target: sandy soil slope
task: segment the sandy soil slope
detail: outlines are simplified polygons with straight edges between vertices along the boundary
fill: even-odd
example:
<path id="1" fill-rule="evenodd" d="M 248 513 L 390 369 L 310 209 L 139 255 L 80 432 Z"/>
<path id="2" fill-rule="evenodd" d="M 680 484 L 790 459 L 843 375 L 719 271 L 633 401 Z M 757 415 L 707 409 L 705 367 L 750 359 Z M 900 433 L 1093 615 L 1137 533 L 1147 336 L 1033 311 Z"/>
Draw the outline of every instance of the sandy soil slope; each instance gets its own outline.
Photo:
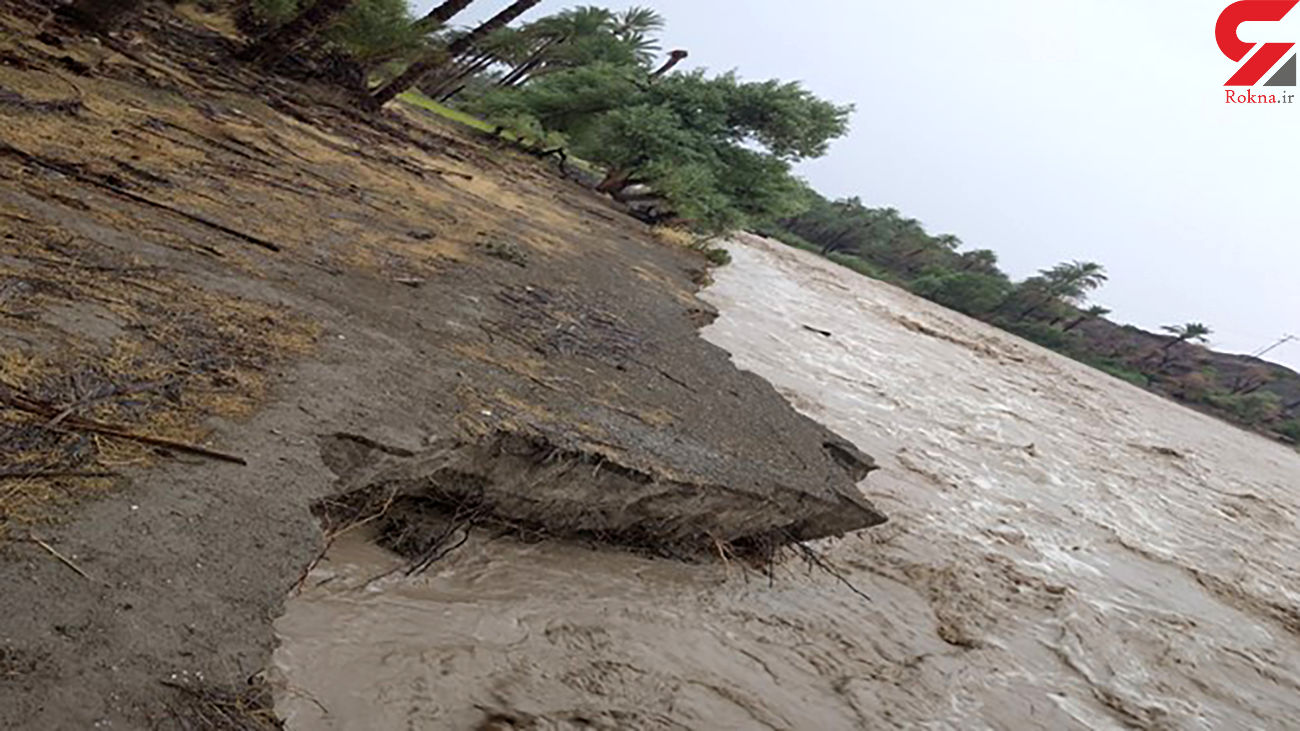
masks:
<path id="1" fill-rule="evenodd" d="M 736 539 L 804 537 L 881 520 L 854 485 L 868 464 L 827 430 L 792 410 L 766 382 L 731 365 L 725 352 L 697 337 L 712 313 L 694 294 L 705 276 L 701 257 L 668 244 L 541 162 L 460 134 L 410 109 L 368 114 L 334 92 L 267 77 L 230 61 L 235 41 L 199 23 L 160 9 L 126 39 L 102 43 L 36 32 L 43 16 L 18 3 L 0 17 L 0 225 L 0 441 L 0 709 L 0 725 L 17 728 L 192 727 L 200 714 L 258 699 L 209 695 L 196 711 L 189 688 L 241 689 L 264 668 L 272 645 L 271 620 L 325 541 L 312 507 L 339 490 L 339 471 L 420 457 L 448 439 L 462 445 L 460 462 L 408 477 L 404 498 L 424 506 L 449 484 L 482 486 L 500 455 L 609 476 L 597 489 L 645 489 L 631 499 L 609 499 L 576 520 L 571 479 L 562 506 L 529 512 L 488 489 L 475 496 L 476 515 L 497 511 L 530 531 L 581 532 L 588 541 L 661 545 L 669 553 Z M 159 439 L 202 447 L 208 454 L 158 447 Z M 561 471 L 514 472 L 565 480 Z"/>

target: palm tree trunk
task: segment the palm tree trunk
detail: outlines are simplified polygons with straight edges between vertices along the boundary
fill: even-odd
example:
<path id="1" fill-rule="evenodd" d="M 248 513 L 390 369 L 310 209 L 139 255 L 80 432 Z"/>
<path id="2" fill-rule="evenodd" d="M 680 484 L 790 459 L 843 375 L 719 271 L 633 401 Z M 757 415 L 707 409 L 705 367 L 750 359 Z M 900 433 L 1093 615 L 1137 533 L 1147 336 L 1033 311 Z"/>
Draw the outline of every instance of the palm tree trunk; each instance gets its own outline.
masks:
<path id="1" fill-rule="evenodd" d="M 1089 319 L 1091 319 L 1087 317 L 1080 317 L 1068 323 L 1063 329 L 1062 332 L 1069 332 Z"/>
<path id="2" fill-rule="evenodd" d="M 509 72 L 497 82 L 497 86 L 502 87 L 513 87 L 525 81 L 529 75 L 536 67 L 542 63 L 542 59 L 536 58 L 524 62 L 517 66 Z"/>
<path id="3" fill-rule="evenodd" d="M 328 26 L 352 4 L 353 0 L 318 0 L 315 4 L 291 20 L 247 48 L 239 55 L 243 59 L 272 66 L 285 58 L 298 46 Z"/>
<path id="4" fill-rule="evenodd" d="M 671 52 L 670 56 L 661 67 L 652 73 L 649 78 L 652 80 L 659 78 L 667 73 L 689 55 L 685 50 L 675 50 Z"/>
<path id="5" fill-rule="evenodd" d="M 1029 317 L 1032 314 L 1037 312 L 1042 306 L 1046 304 L 1047 300 L 1045 300 L 1030 307 L 1022 311 L 1016 318 L 1017 321 L 1022 321 Z"/>
<path id="6" fill-rule="evenodd" d="M 489 54 L 483 54 L 479 56 L 471 56 L 469 62 L 462 62 L 448 74 L 440 74 L 431 82 L 421 84 L 419 89 L 432 98 L 445 98 L 441 95 L 447 94 L 448 99 L 453 92 L 448 93 L 449 88 L 458 90 L 465 87 L 464 80 L 476 75 L 491 66 L 494 60 Z"/>
<path id="7" fill-rule="evenodd" d="M 440 102 L 448 102 L 461 92 L 465 90 L 468 84 L 462 84 L 441 95 L 438 100 Z M 500 136 L 501 132 L 496 132 L 493 136 Z"/>
<path id="8" fill-rule="evenodd" d="M 417 25 L 431 29 L 443 26 L 453 17 L 470 5 L 475 0 L 445 0 L 417 21 Z"/>
<path id="9" fill-rule="evenodd" d="M 563 36 L 551 36 L 544 41 L 532 54 L 508 73 L 498 82 L 498 86 L 514 86 L 523 82 L 529 73 L 543 61 L 543 55 L 552 47 L 563 40 Z"/>
<path id="10" fill-rule="evenodd" d="M 62 13 L 79 25 L 98 33 L 106 33 L 113 30 L 143 5 L 143 0 L 78 0 L 65 8 Z"/>
<path id="11" fill-rule="evenodd" d="M 428 52 L 409 67 L 400 75 L 374 92 L 371 97 L 375 104 L 380 106 L 388 102 L 407 89 L 416 84 L 430 72 L 439 68 L 452 58 L 472 47 L 528 10 L 542 1 L 540 0 L 517 0 L 508 7 L 475 28 L 469 33 L 457 39 L 445 49 Z"/>
<path id="12" fill-rule="evenodd" d="M 823 245 L 820 252 L 822 256 L 827 256 L 832 253 L 841 249 L 843 243 L 850 233 L 852 233 L 852 229 L 845 229 L 828 242 Z"/>

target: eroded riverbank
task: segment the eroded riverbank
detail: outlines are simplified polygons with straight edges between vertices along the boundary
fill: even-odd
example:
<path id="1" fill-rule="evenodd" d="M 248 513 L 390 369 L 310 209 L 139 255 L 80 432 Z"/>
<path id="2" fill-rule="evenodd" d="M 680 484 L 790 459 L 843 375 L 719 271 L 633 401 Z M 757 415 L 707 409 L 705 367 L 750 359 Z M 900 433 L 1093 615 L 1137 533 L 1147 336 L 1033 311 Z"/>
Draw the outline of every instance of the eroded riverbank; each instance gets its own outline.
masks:
<path id="1" fill-rule="evenodd" d="M 772 584 L 732 566 L 690 566 L 554 543 L 529 545 L 477 537 L 421 577 L 377 576 L 399 564 L 364 541 L 344 544 L 317 569 L 279 622 L 280 708 L 297 728 L 460 728 L 494 717 L 521 727 L 682 728 L 850 728 L 928 725 L 946 728 L 1286 728 L 1300 708 L 1299 456 L 1281 446 L 1192 412 L 899 291 L 792 249 L 746 237 L 704 295 L 722 314 L 703 335 L 732 352 L 736 364 L 769 379 L 795 405 L 877 457 L 883 468 L 863 486 L 892 522 L 826 546 L 827 554 L 872 601 L 866 602 L 824 574 L 789 561 Z"/>
<path id="2" fill-rule="evenodd" d="M 695 296 L 708 264 L 702 255 L 670 241 L 532 155 L 399 104 L 364 114 L 339 89 L 270 76 L 233 58 L 243 42 L 224 33 L 220 17 L 153 7 L 133 27 L 141 46 L 40 32 L 47 10 L 23 3 L 24 12 L 0 12 L 4 139 L 0 149 L 0 679 L 0 728 L 228 728 L 240 721 L 268 727 L 257 682 L 273 648 L 272 618 L 327 539 L 312 509 L 337 493 L 355 444 L 390 457 L 447 458 L 427 471 L 384 472 L 378 479 L 403 482 L 401 499 L 426 506 L 440 498 L 520 531 L 578 533 L 605 543 L 651 544 L 668 552 L 711 548 L 707 533 L 757 545 L 788 534 L 805 538 L 880 521 L 852 484 L 869 459 L 850 460 L 834 434 L 793 410 L 762 378 L 735 369 L 725 352 L 696 335 L 713 312 Z M 584 471 L 627 493 L 599 506 L 582 499 Z M 529 490 L 544 477 L 548 505 L 528 505 Z"/>

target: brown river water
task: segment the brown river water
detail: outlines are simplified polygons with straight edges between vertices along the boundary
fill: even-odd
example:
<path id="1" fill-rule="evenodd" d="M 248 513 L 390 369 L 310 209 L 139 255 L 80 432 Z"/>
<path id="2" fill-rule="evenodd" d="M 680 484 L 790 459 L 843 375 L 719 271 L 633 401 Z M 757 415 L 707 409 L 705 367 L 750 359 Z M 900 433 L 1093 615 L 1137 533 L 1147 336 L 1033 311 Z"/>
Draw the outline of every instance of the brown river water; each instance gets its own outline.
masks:
<path id="1" fill-rule="evenodd" d="M 745 235 L 729 246 L 734 259 L 703 294 L 722 314 L 702 335 L 732 353 L 737 365 L 766 377 L 800 410 L 855 442 L 883 466 L 861 486 L 892 519 L 883 527 L 818 546 L 869 602 L 826 573 L 793 559 L 778 567 L 774 582 L 734 565 L 691 566 L 574 546 L 476 538 L 422 576 L 382 575 L 402 562 L 359 536 L 340 542 L 276 623 L 281 643 L 273 658 L 278 709 L 293 729 L 467 729 L 495 715 L 529 728 L 686 729 L 1070 729 L 1074 728 L 1277 729 L 1300 727 L 1300 455 L 803 252 Z"/>

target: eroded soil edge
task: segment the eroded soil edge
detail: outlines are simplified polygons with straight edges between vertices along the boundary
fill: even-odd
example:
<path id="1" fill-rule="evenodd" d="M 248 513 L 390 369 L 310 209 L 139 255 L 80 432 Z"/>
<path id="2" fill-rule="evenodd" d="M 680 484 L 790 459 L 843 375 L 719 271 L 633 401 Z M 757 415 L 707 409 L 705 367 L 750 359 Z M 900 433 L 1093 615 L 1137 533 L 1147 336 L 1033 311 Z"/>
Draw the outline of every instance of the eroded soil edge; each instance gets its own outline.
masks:
<path id="1" fill-rule="evenodd" d="M 5 468 L 111 471 L 108 484 L 47 475 L 0 482 L 6 540 L 0 548 L 0 724 L 16 728 L 183 727 L 194 698 L 182 688 L 243 688 L 265 665 L 273 641 L 270 622 L 324 539 L 310 507 L 341 493 L 393 496 L 416 506 L 440 495 L 507 520 L 561 534 L 688 548 L 706 540 L 803 539 L 874 524 L 881 519 L 855 486 L 870 462 L 831 432 L 794 412 L 770 386 L 695 334 L 710 309 L 694 297 L 704 264 L 537 162 L 398 107 L 370 120 L 332 92 L 265 79 L 228 60 L 233 41 L 198 20 L 160 14 L 142 25 L 147 56 L 129 45 L 36 37 L 40 17 L 1 12 L 0 85 L 15 102 L 1 106 L 6 146 L 0 153 L 0 373 L 8 389 L 146 434 L 203 444 L 246 461 L 244 467 L 67 428 L 46 439 L 47 417 L 4 410 Z M 341 479 L 322 457 L 320 437 L 343 432 L 393 447 L 354 461 Z M 80 573 L 29 539 L 33 531 Z M 205 703 L 243 702 L 237 693 L 199 699 Z"/>

